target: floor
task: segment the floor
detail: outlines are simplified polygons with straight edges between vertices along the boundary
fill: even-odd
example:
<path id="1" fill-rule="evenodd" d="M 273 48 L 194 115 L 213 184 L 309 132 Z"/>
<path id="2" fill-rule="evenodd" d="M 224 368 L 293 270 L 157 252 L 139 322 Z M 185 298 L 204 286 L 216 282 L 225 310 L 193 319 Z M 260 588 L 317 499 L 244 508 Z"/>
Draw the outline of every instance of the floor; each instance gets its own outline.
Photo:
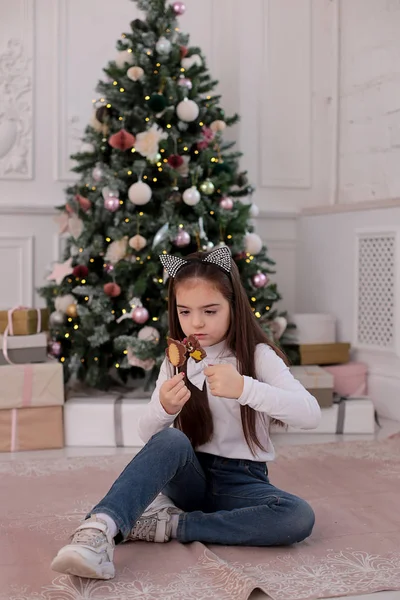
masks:
<path id="1" fill-rule="evenodd" d="M 381 427 L 372 435 L 332 435 L 280 433 L 273 436 L 274 445 L 279 452 L 279 446 L 288 445 L 294 445 L 314 443 L 325 443 L 337 441 L 365 440 L 382 439 L 400 431 L 400 422 L 391 421 L 382 419 L 380 423 Z M 40 458 L 55 458 L 63 456 L 67 457 L 97 455 L 130 454 L 135 453 L 135 449 L 131 448 L 70 448 L 72 447 L 59 450 L 10 453 L 0 453 L 0 461 L 17 460 Z M 371 595 L 346 596 L 346 600 L 400 600 L 400 591 L 393 592 L 383 592 Z M 268 597 L 260 590 L 256 590 L 250 595 L 250 600 L 267 600 Z"/>

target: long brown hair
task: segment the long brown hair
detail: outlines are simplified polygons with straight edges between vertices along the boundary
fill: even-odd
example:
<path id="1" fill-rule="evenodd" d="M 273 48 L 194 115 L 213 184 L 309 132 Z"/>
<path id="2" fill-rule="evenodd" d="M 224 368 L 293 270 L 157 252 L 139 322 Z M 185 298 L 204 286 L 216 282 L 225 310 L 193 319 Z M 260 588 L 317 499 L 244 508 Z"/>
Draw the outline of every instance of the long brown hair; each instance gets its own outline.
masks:
<path id="1" fill-rule="evenodd" d="M 241 374 L 256 378 L 255 363 L 255 350 L 258 343 L 268 344 L 287 364 L 286 358 L 282 351 L 272 344 L 258 323 L 253 313 L 244 288 L 241 282 L 239 271 L 233 259 L 230 275 L 216 265 L 201 261 L 208 253 L 197 252 L 184 258 L 191 259 L 186 265 L 181 267 L 174 278 L 170 278 L 168 302 L 169 332 L 172 338 L 182 341 L 185 335 L 180 326 L 176 302 L 176 290 L 179 285 L 191 279 L 199 279 L 212 283 L 229 303 L 230 307 L 230 324 L 225 341 L 227 346 L 236 357 L 238 370 Z M 185 382 L 191 393 L 191 398 L 184 406 L 174 423 L 175 427 L 184 432 L 190 440 L 193 447 L 202 445 L 211 440 L 213 433 L 213 421 L 207 395 L 206 386 L 201 391 L 186 378 Z M 259 441 L 256 431 L 256 416 L 266 417 L 250 407 L 241 405 L 241 417 L 244 436 L 253 456 L 256 455 L 255 446 L 264 451 L 266 450 Z M 186 365 L 182 368 L 186 373 Z"/>

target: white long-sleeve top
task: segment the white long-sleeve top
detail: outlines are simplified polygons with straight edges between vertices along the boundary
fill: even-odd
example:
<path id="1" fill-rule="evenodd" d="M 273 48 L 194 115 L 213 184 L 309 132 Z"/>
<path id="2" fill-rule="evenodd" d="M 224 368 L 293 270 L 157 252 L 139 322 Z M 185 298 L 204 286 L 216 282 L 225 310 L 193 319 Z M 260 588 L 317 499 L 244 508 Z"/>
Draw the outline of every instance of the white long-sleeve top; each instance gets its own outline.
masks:
<path id="1" fill-rule="evenodd" d="M 288 425 L 302 429 L 313 429 L 319 424 L 321 413 L 316 399 L 295 379 L 282 359 L 267 344 L 258 344 L 255 353 L 255 366 L 257 379 L 244 375 L 244 387 L 242 395 L 237 399 L 212 396 L 207 382 L 207 392 L 214 425 L 214 433 L 210 441 L 195 448 L 196 451 L 208 453 L 228 458 L 247 459 L 265 462 L 273 460 L 276 454 L 268 432 L 270 419 L 277 419 Z M 138 422 L 139 435 L 146 444 L 153 435 L 170 426 L 179 413 L 170 416 L 164 409 L 159 398 L 160 386 L 173 375 L 170 363 L 165 359 L 161 367 L 156 386 L 145 412 Z M 192 358 L 188 359 L 187 374 L 190 381 L 201 390 L 206 379 L 203 372 L 209 364 L 223 364 L 230 363 L 237 367 L 236 358 L 224 342 L 206 348 L 207 357 L 197 364 Z M 256 447 L 256 457 L 251 453 L 244 436 L 241 419 L 240 405 L 247 405 L 264 415 L 266 419 L 256 419 L 256 429 L 258 437 L 266 452 Z"/>

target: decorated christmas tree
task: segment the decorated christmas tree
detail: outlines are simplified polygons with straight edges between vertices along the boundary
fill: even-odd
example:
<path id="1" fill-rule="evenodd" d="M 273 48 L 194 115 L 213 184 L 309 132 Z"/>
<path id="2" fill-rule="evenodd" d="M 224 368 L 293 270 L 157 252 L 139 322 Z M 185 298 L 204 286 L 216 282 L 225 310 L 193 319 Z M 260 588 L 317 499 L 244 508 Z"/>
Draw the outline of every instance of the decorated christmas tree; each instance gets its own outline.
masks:
<path id="1" fill-rule="evenodd" d="M 128 384 L 145 376 L 147 382 L 152 381 L 164 356 L 167 332 L 167 277 L 158 258 L 161 253 L 183 256 L 198 250 L 208 251 L 223 244 L 229 247 L 238 266 L 256 318 L 273 340 L 285 343 L 286 318 L 273 307 L 280 296 L 276 286 L 269 278 L 275 264 L 267 255 L 261 239 L 254 231 L 253 220 L 259 212 L 252 200 L 253 188 L 239 168 L 240 153 L 233 150 L 234 144 L 224 141 L 224 130 L 238 121 L 238 115 L 227 117 L 220 105 L 220 96 L 212 92 L 219 83 L 211 78 L 201 48 L 189 46 L 189 37 L 179 30 L 179 17 L 186 11 L 183 2 L 168 3 L 164 0 L 133 0 L 144 13 L 143 19 L 132 20 L 129 31 L 118 40 L 116 57 L 104 68 L 105 78 L 97 84 L 98 100 L 94 103 L 92 120 L 86 128 L 79 153 L 73 156 L 80 179 L 66 190 L 66 203 L 58 208 L 59 231 L 66 239 L 64 261 L 56 264 L 46 279 L 51 283 L 39 289 L 51 312 L 51 352 L 64 364 L 66 380 L 79 380 L 92 387 L 107 388 L 115 382 Z"/>

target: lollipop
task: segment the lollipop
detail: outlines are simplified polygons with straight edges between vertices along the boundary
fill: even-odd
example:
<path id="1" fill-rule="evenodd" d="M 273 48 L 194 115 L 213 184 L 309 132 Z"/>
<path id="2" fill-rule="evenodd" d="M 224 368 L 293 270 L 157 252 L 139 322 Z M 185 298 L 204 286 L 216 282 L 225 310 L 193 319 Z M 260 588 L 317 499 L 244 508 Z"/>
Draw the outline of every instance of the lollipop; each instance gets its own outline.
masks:
<path id="1" fill-rule="evenodd" d="M 167 339 L 168 346 L 166 350 L 166 355 L 172 365 L 176 368 L 184 365 L 186 361 L 186 354 L 187 350 L 185 345 L 177 340 L 173 340 L 171 337 Z"/>
<path id="2" fill-rule="evenodd" d="M 184 365 L 187 359 L 187 354 L 197 362 L 201 361 L 207 356 L 205 351 L 201 346 L 199 342 L 195 336 L 192 335 L 180 342 L 171 338 L 167 339 L 168 346 L 166 350 L 166 355 L 168 359 L 174 367 L 176 373 L 178 368 Z"/>
<path id="3" fill-rule="evenodd" d="M 191 335 L 187 339 L 185 338 L 184 342 L 190 357 L 194 359 L 197 363 L 198 362 L 202 361 L 207 355 L 205 351 L 201 346 L 198 340 L 195 336 Z"/>

